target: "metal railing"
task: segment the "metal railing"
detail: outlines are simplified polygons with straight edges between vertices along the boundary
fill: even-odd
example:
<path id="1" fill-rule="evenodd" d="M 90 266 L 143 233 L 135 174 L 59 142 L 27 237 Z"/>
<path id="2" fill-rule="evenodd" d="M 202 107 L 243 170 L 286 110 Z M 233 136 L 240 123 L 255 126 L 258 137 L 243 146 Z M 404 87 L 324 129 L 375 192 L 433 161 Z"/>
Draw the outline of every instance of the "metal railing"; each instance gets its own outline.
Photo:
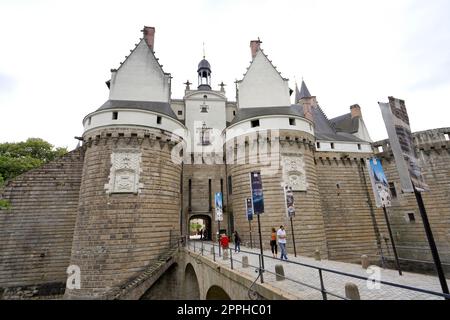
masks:
<path id="1" fill-rule="evenodd" d="M 328 300 L 329 295 L 330 296 L 344 300 L 349 300 L 349 298 L 327 290 L 324 278 L 324 273 L 325 273 L 347 277 L 368 282 L 373 282 L 373 279 L 355 274 L 331 269 L 290 260 L 283 260 L 259 253 L 245 250 L 241 250 L 238 252 L 258 256 L 259 265 L 256 266 L 249 263 L 248 267 L 255 268 L 255 272 L 259 274 L 252 285 L 253 286 L 259 278 L 261 283 L 265 283 L 261 274 L 265 273 L 272 274 L 276 276 L 280 276 L 287 280 L 314 290 L 320 292 L 323 300 Z M 266 258 L 294 265 L 317 270 L 319 281 L 318 286 L 312 285 L 291 277 L 288 277 L 283 274 L 278 274 L 262 267 L 262 260 Z M 221 257 L 222 255 L 218 249 L 219 245 L 215 242 L 190 240 L 192 241 L 187 241 L 187 249 L 192 250 L 200 256 L 205 256 L 205 248 L 209 246 L 214 261 L 218 260 L 216 256 Z M 391 287 L 397 288 L 429 295 L 450 300 L 450 295 L 430 290 L 382 280 L 377 280 L 378 283 Z M 235 263 L 243 264 L 243 262 L 233 258 L 234 247 L 233 249 L 230 242 L 230 247 L 225 249 L 229 254 L 230 266 L 231 270 L 235 269 Z"/>

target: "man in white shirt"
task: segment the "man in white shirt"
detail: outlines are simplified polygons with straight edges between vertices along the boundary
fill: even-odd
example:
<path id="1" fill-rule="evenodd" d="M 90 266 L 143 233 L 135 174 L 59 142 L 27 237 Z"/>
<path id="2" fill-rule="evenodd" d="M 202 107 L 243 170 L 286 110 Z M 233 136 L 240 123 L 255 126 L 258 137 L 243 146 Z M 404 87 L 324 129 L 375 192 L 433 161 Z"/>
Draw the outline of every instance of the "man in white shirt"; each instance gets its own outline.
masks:
<path id="1" fill-rule="evenodd" d="M 281 225 L 279 230 L 277 232 L 278 241 L 281 251 L 281 255 L 280 259 L 283 260 L 283 256 L 286 260 L 288 260 L 287 256 L 286 247 L 286 232 L 283 225 Z"/>

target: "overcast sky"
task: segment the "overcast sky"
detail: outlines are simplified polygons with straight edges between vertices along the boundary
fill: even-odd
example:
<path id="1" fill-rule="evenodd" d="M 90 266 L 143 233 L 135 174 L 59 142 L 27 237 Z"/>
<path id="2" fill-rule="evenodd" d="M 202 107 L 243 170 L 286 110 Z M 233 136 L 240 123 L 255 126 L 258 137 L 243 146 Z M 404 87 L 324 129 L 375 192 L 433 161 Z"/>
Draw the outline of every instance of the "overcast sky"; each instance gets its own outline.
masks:
<path id="1" fill-rule="evenodd" d="M 40 137 L 58 146 L 76 147 L 77 142 L 73 137 L 82 135 L 81 122 L 84 116 L 101 106 L 108 98 L 108 90 L 104 82 L 110 78 L 110 68 L 117 68 L 142 36 L 140 31 L 144 25 L 156 27 L 155 51 L 165 71 L 173 74 L 172 98 L 182 98 L 186 79 L 197 84 L 196 67 L 202 56 L 202 43 L 205 42 L 206 56 L 211 64 L 213 89 L 218 89 L 217 83 L 225 81 L 228 99 L 235 101 L 234 81 L 241 78 L 251 60 L 249 42 L 258 37 L 263 41 L 262 48 L 285 78 L 289 78 L 291 88 L 304 77 L 311 92 L 330 118 L 349 112 L 350 105 L 358 103 L 362 108 L 363 115 L 373 140 L 385 139 L 387 135 L 377 101 L 387 102 L 390 95 L 406 100 L 413 131 L 450 126 L 450 1 L 446 0 L 383 0 L 371 1 L 349 0 L 287 0 L 265 1 L 258 0 L 122 1 L 88 1 L 0 0 L 0 142 L 24 140 L 29 137 Z"/>

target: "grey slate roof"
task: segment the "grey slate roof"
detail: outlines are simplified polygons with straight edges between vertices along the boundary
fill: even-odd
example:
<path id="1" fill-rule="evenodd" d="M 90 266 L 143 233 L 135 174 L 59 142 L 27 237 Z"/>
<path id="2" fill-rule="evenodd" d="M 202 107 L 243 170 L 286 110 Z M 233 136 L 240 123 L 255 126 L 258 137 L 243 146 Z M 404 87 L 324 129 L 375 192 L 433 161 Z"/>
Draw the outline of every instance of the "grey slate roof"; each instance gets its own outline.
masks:
<path id="1" fill-rule="evenodd" d="M 304 117 L 303 110 L 300 106 L 296 105 L 291 106 L 281 107 L 270 107 L 248 108 L 242 108 L 238 109 L 236 115 L 232 121 L 231 125 L 244 120 L 261 116 L 278 115 L 288 115 L 295 116 Z"/>
<path id="2" fill-rule="evenodd" d="M 135 109 L 140 110 L 151 111 L 165 115 L 179 121 L 177 117 L 171 107 L 169 103 L 163 102 L 139 101 L 114 100 L 108 100 L 98 109 L 95 111 L 99 111 L 113 109 Z"/>
<path id="3" fill-rule="evenodd" d="M 332 123 L 326 116 L 322 109 L 321 110 L 320 106 L 312 108 L 315 127 L 315 135 L 317 140 L 334 141 L 357 142 L 362 142 L 364 141 L 351 134 L 346 132 L 337 132 Z M 288 107 L 271 107 L 249 108 L 244 108 L 238 109 L 236 115 L 231 123 L 226 125 L 232 125 L 245 120 L 262 116 L 277 115 L 282 115 L 304 117 L 303 107 L 300 105 L 292 105 Z"/>
<path id="4" fill-rule="evenodd" d="M 359 118 L 351 118 L 351 113 L 349 113 L 329 120 L 331 121 L 338 132 L 354 133 L 358 132 L 359 128 Z"/>
<path id="5" fill-rule="evenodd" d="M 311 97 L 311 95 L 304 81 L 302 80 L 301 88 L 299 93 L 299 97 L 297 101 L 296 102 L 303 98 L 307 98 Z"/>

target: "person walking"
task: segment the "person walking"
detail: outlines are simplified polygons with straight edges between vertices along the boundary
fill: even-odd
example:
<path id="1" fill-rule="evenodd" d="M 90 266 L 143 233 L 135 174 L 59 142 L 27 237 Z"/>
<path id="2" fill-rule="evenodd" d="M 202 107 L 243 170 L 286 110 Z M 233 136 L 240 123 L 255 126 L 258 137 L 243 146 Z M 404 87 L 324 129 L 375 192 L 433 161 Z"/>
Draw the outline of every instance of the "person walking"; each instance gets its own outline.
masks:
<path id="1" fill-rule="evenodd" d="M 271 250 L 274 258 L 278 257 L 277 256 L 277 247 L 278 249 L 277 242 L 277 232 L 275 228 L 272 228 L 270 244 Z"/>
<path id="2" fill-rule="evenodd" d="M 281 256 L 280 258 L 282 261 L 284 256 L 285 260 L 288 260 L 287 256 L 286 247 L 286 232 L 283 225 L 281 225 L 279 230 L 277 232 L 278 241 L 280 248 L 281 252 Z"/>
<path id="3" fill-rule="evenodd" d="M 235 248 L 235 252 L 240 252 L 240 247 L 241 239 L 237 231 L 234 231 L 234 236 Z"/>

